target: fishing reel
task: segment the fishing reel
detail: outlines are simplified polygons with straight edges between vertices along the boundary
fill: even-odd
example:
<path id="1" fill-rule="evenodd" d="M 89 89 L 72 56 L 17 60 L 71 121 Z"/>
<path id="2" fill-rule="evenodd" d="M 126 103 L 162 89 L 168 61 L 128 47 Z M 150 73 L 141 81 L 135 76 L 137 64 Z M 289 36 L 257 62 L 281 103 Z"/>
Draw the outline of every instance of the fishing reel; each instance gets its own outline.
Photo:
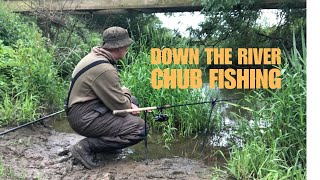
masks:
<path id="1" fill-rule="evenodd" d="M 163 114 L 162 109 L 160 109 L 159 113 L 156 117 L 155 115 L 155 121 L 158 122 L 163 122 L 168 121 L 169 117 L 167 114 Z"/>
<path id="2" fill-rule="evenodd" d="M 167 114 L 160 114 L 156 116 L 155 117 L 155 121 L 158 122 L 163 122 L 168 121 L 169 118 Z"/>

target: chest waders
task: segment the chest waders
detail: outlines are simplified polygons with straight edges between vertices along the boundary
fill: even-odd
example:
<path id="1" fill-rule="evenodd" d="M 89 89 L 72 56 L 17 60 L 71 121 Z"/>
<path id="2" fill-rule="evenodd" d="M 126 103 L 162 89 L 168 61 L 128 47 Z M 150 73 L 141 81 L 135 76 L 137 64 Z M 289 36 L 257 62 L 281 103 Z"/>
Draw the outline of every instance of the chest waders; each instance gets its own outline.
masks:
<path id="1" fill-rule="evenodd" d="M 69 110 L 69 109 L 68 105 L 71 93 L 74 85 L 76 81 L 83 73 L 92 68 L 100 64 L 105 63 L 109 63 L 110 65 L 110 63 L 104 60 L 98 60 L 88 65 L 79 71 L 71 80 L 71 82 L 67 98 L 65 101 L 64 107 L 67 115 Z"/>

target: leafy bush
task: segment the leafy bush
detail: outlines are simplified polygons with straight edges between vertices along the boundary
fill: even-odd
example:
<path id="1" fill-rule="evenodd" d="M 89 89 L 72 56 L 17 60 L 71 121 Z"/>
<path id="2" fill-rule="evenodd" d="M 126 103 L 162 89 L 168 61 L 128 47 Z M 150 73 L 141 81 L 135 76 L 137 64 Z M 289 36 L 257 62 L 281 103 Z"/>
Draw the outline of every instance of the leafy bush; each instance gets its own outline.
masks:
<path id="1" fill-rule="evenodd" d="M 1 90 L 0 98 L 1 102 L 0 107 L 0 126 L 8 124 L 18 124 L 29 120 L 35 118 L 40 111 L 45 111 L 45 107 L 52 107 L 62 105 L 62 97 L 66 89 L 61 80 L 57 76 L 57 72 L 52 62 L 52 53 L 45 48 L 45 40 L 36 25 L 30 22 L 25 22 L 23 18 L 11 12 L 0 2 L 1 6 L 0 11 L 0 68 L 1 73 L 0 78 Z"/>
<path id="2" fill-rule="evenodd" d="M 57 67 L 60 77 L 69 80 L 72 72 L 77 63 L 88 53 L 90 52 L 92 47 L 101 45 L 101 38 L 99 34 L 94 32 L 89 32 L 89 30 L 84 26 L 85 22 L 83 22 L 80 18 L 69 16 L 65 17 L 65 18 L 71 28 L 59 27 L 52 26 L 51 29 L 56 34 L 52 38 L 51 43 L 52 47 L 51 48 L 54 52 L 54 63 Z"/>

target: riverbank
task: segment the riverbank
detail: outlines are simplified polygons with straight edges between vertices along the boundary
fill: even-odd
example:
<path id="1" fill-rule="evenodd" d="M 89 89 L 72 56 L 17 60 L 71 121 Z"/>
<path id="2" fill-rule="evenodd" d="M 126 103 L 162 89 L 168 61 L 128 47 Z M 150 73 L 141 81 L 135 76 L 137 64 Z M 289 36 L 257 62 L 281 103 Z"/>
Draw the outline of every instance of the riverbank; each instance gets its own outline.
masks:
<path id="1" fill-rule="evenodd" d="M 103 156 L 106 160 L 106 166 L 92 170 L 85 169 L 80 163 L 75 161 L 68 150 L 71 146 L 84 137 L 71 133 L 58 132 L 52 129 L 38 125 L 18 130 L 0 137 L 0 151 L 2 171 L 2 178 L 7 179 L 65 179 L 63 180 L 72 179 L 137 179 L 198 179 L 211 179 L 211 167 L 200 160 L 191 159 L 180 157 L 153 159 L 146 164 L 143 158 L 137 159 L 128 158 L 127 155 L 132 153 L 129 148 L 125 149 L 119 154 Z M 5 130 L 2 127 L 1 131 Z"/>

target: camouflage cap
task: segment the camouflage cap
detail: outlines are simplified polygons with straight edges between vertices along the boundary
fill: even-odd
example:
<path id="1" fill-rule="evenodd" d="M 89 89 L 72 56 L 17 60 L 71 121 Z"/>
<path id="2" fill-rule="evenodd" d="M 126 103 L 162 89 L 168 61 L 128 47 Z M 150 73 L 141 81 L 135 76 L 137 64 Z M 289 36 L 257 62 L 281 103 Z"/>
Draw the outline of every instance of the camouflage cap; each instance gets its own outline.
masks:
<path id="1" fill-rule="evenodd" d="M 103 33 L 103 46 L 101 47 L 108 49 L 112 49 L 116 48 L 123 47 L 130 45 L 133 41 L 129 36 L 128 32 L 126 29 L 119 27 L 114 26 L 116 27 L 111 27 L 106 29 Z"/>

